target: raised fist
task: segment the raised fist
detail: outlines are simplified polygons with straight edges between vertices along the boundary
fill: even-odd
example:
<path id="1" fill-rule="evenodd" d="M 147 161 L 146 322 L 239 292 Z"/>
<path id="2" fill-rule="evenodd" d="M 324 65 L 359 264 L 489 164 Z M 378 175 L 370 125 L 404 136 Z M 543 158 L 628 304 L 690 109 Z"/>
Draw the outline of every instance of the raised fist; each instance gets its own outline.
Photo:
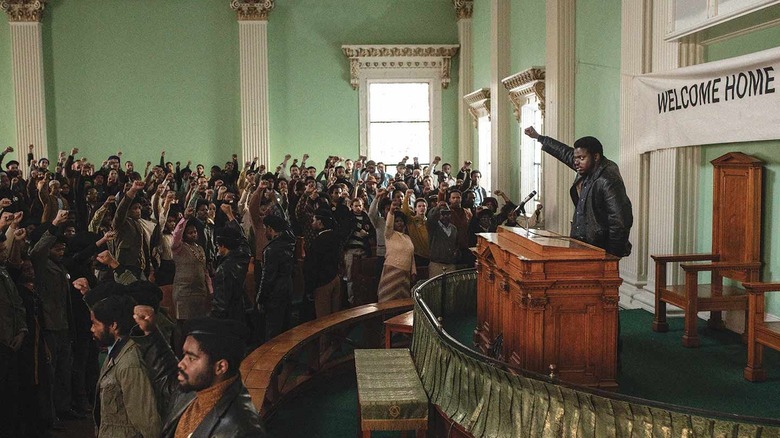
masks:
<path id="1" fill-rule="evenodd" d="M 61 224 L 67 221 L 68 217 L 69 214 L 67 210 L 58 210 L 57 214 L 53 221 L 52 220 L 52 224 L 56 226 Z"/>
<path id="2" fill-rule="evenodd" d="M 96 260 L 102 264 L 110 267 L 119 266 L 116 260 L 108 250 L 105 250 L 96 255 Z"/>
<path id="3" fill-rule="evenodd" d="M 82 295 L 85 295 L 90 289 L 89 283 L 87 279 L 84 277 L 80 277 L 72 282 L 73 287 L 79 291 Z"/>

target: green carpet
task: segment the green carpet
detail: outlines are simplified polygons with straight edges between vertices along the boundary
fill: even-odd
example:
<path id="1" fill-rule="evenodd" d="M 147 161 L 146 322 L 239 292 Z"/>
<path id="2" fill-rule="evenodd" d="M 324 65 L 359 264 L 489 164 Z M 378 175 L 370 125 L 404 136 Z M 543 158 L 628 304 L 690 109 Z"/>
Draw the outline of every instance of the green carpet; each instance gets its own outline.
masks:
<path id="1" fill-rule="evenodd" d="M 651 330 L 652 314 L 642 310 L 622 310 L 620 314 L 621 336 L 623 342 L 622 367 L 618 377 L 620 393 L 642 398 L 703 409 L 761 417 L 780 418 L 780 354 L 765 348 L 765 362 L 768 378 L 764 383 L 751 383 L 743 379 L 742 372 L 746 359 L 746 346 L 741 343 L 740 336 L 729 331 L 709 330 L 704 321 L 700 321 L 701 346 L 696 349 L 683 348 L 681 342 L 683 319 L 669 318 L 669 333 L 656 333 Z M 298 396 L 283 403 L 267 423 L 268 430 L 274 437 L 351 437 L 357 434 L 357 402 L 356 381 L 353 373 L 345 373 L 317 380 Z M 472 345 L 473 329 L 476 321 L 475 316 L 443 320 L 444 327 L 451 335 L 465 345 Z M 401 434 L 388 432 L 371 434 L 378 437 L 395 437 Z"/>
<path id="2" fill-rule="evenodd" d="M 764 366 L 767 372 L 767 381 L 760 383 L 751 383 L 743 378 L 743 369 L 746 364 L 747 347 L 742 343 L 739 335 L 727 330 L 714 330 L 707 328 L 705 321 L 699 320 L 700 348 L 689 348 L 682 347 L 683 318 L 669 318 L 669 333 L 656 333 L 651 330 L 652 314 L 642 310 L 625 310 L 620 312 L 621 320 L 621 335 L 623 342 L 622 369 L 618 378 L 619 392 L 638 397 L 686 406 L 737 414 L 763 417 L 780 418 L 780 354 L 770 349 L 764 349 Z"/>

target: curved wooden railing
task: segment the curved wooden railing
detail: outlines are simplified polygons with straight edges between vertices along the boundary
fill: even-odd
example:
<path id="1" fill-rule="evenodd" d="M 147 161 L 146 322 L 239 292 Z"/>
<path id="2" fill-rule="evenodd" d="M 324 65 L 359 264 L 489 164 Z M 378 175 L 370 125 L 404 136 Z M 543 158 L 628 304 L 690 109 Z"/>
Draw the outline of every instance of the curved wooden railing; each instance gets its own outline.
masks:
<path id="1" fill-rule="evenodd" d="M 262 416 L 267 417 L 278 403 L 316 375 L 339 366 L 351 365 L 354 358 L 352 351 L 356 348 L 380 348 L 382 338 L 381 325 L 383 321 L 393 315 L 408 311 L 413 308 L 413 302 L 410 298 L 360 306 L 338 312 L 297 326 L 277 336 L 251 352 L 242 362 L 240 370 L 243 381 L 251 396 L 255 406 Z M 340 351 L 320 351 L 320 341 L 323 337 L 340 345 Z M 362 339 L 357 340 L 349 338 L 349 333 L 358 326 L 362 326 Z"/>
<path id="2" fill-rule="evenodd" d="M 571 436 L 586 437 L 676 437 L 680 436 L 711 437 L 780 437 L 780 421 L 688 408 L 567 384 L 496 361 L 462 345 L 442 329 L 441 321 L 454 315 L 474 315 L 476 311 L 476 270 L 463 270 L 437 277 L 420 284 L 414 290 L 414 333 L 411 349 L 419 375 L 432 403 L 466 434 L 478 437 L 507 437 L 514 436 L 547 437 Z"/>

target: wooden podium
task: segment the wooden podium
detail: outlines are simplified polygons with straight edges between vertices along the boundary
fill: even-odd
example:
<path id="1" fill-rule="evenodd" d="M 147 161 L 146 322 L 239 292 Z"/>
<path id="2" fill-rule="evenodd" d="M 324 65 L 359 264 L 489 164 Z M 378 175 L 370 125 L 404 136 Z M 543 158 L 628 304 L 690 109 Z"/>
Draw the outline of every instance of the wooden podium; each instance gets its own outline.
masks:
<path id="1" fill-rule="evenodd" d="M 477 325 L 475 331 L 475 343 L 484 354 L 497 353 L 498 359 L 531 371 L 548 374 L 553 366 L 560 380 L 577 384 L 605 388 L 616 388 L 619 286 L 622 282 L 618 270 L 619 259 L 594 246 L 544 230 L 528 230 L 501 226 L 496 233 L 479 233 L 476 250 L 478 277 Z M 503 341 L 498 344 L 499 334 Z"/>

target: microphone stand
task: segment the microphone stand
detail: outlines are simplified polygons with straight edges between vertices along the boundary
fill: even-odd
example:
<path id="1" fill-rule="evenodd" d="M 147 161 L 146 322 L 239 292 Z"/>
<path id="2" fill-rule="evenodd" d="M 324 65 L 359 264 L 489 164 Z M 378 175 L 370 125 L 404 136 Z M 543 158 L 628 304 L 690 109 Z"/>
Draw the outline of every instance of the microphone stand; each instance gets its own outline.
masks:
<path id="1" fill-rule="evenodd" d="M 520 226 L 524 229 L 526 233 L 526 237 L 530 234 L 529 227 L 529 219 L 526 213 L 525 208 L 525 203 L 523 203 L 515 210 L 519 213 L 517 214 L 522 216 L 525 220 L 525 226 L 521 225 Z M 520 224 L 520 222 L 517 223 Z"/>

